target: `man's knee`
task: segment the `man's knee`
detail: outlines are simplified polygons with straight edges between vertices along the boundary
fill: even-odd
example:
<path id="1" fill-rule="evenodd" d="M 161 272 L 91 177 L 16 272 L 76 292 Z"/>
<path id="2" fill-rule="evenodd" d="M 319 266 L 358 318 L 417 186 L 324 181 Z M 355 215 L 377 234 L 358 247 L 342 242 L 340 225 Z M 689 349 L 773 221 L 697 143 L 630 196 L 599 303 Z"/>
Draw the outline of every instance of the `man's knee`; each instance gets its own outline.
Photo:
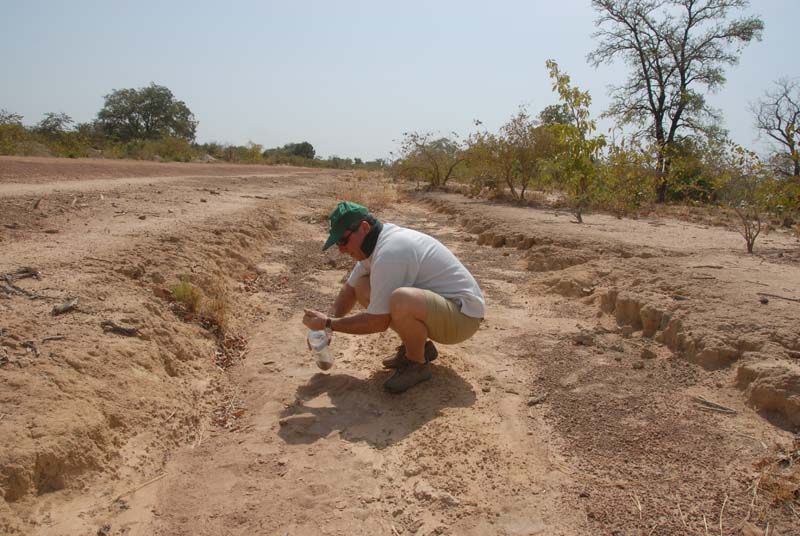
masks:
<path id="1" fill-rule="evenodd" d="M 359 304 L 365 309 L 369 306 L 371 289 L 369 275 L 364 275 L 359 278 L 356 283 L 355 287 L 356 298 Z"/>
<path id="2" fill-rule="evenodd" d="M 410 287 L 402 287 L 393 291 L 390 297 L 389 306 L 391 315 L 406 314 L 410 314 L 419 319 L 424 319 L 427 310 L 425 294 L 422 290 Z"/>

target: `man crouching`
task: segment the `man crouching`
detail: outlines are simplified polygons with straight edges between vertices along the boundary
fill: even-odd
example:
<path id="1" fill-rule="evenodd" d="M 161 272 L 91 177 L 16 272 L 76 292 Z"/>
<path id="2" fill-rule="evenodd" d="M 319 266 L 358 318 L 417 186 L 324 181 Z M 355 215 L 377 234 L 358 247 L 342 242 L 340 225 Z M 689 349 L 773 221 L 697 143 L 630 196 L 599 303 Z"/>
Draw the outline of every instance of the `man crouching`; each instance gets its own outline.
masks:
<path id="1" fill-rule="evenodd" d="M 436 239 L 423 233 L 388 223 L 382 223 L 359 204 L 345 201 L 338 204 L 329 216 L 330 234 L 323 247 L 323 252 L 336 243 L 340 251 L 358 261 L 334 302 L 331 316 L 307 308 L 302 321 L 309 329 L 318 330 L 326 328 L 332 331 L 353 334 L 368 334 L 386 331 L 390 326 L 399 336 L 402 343 L 396 355 L 383 361 L 383 367 L 397 369 L 384 384 L 385 391 L 400 393 L 431 377 L 429 362 L 437 358 L 438 352 L 432 341 L 444 344 L 457 344 L 471 337 L 477 330 L 484 316 L 485 304 L 482 292 L 474 278 L 453 253 Z M 357 301 L 367 312 L 347 316 Z"/>

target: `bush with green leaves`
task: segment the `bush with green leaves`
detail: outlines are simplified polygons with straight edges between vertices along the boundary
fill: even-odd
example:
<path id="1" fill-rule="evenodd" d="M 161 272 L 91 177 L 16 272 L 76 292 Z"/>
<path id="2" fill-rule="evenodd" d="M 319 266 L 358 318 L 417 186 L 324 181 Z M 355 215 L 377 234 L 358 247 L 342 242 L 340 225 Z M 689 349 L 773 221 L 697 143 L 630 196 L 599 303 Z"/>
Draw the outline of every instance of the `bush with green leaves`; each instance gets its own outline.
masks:
<path id="1" fill-rule="evenodd" d="M 552 127 L 558 134 L 562 149 L 550 160 L 550 176 L 558 179 L 560 188 L 566 195 L 578 223 L 583 223 L 582 212 L 594 203 L 600 189 L 598 167 L 596 163 L 606 142 L 605 137 L 592 135 L 596 128 L 596 123 L 590 116 L 591 97 L 588 91 L 583 91 L 572 85 L 570 77 L 559 69 L 558 64 L 552 60 L 548 60 L 546 64 L 553 83 L 553 90 L 557 92 L 571 122 L 557 124 Z"/>

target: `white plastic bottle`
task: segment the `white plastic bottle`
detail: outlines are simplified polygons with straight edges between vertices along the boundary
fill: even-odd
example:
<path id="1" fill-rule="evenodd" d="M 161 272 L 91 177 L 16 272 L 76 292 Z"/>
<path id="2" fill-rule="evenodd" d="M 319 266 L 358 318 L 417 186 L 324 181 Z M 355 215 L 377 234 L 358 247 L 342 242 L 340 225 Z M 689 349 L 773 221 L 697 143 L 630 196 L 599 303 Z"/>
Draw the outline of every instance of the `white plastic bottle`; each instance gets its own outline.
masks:
<path id="1" fill-rule="evenodd" d="M 328 346 L 328 333 L 324 330 L 309 330 L 308 335 L 308 342 L 314 355 L 317 366 L 323 370 L 329 370 L 333 365 L 333 357 Z"/>

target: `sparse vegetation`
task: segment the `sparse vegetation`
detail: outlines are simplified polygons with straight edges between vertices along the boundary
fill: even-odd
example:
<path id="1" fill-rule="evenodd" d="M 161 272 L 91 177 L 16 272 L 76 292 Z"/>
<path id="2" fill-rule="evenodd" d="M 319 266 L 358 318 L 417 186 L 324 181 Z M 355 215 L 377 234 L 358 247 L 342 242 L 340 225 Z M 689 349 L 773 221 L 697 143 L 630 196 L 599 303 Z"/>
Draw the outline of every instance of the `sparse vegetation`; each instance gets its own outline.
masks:
<path id="1" fill-rule="evenodd" d="M 202 294 L 200 290 L 192 284 L 187 275 L 182 275 L 179 283 L 172 287 L 171 291 L 173 299 L 184 307 L 187 313 L 194 314 L 198 312 L 202 298 Z"/>
<path id="2" fill-rule="evenodd" d="M 382 172 L 370 171 L 363 169 L 354 170 L 353 175 L 346 179 L 343 186 L 337 187 L 336 194 L 337 199 L 346 199 L 360 204 L 367 207 L 374 212 L 393 205 L 397 200 L 397 193 L 394 185 Z"/>
<path id="3" fill-rule="evenodd" d="M 229 313 L 230 309 L 229 298 L 229 294 L 224 280 L 220 279 L 216 279 L 205 289 L 206 297 L 203 301 L 202 306 L 202 315 L 213 327 L 217 332 L 218 335 L 224 335 L 228 328 Z"/>

